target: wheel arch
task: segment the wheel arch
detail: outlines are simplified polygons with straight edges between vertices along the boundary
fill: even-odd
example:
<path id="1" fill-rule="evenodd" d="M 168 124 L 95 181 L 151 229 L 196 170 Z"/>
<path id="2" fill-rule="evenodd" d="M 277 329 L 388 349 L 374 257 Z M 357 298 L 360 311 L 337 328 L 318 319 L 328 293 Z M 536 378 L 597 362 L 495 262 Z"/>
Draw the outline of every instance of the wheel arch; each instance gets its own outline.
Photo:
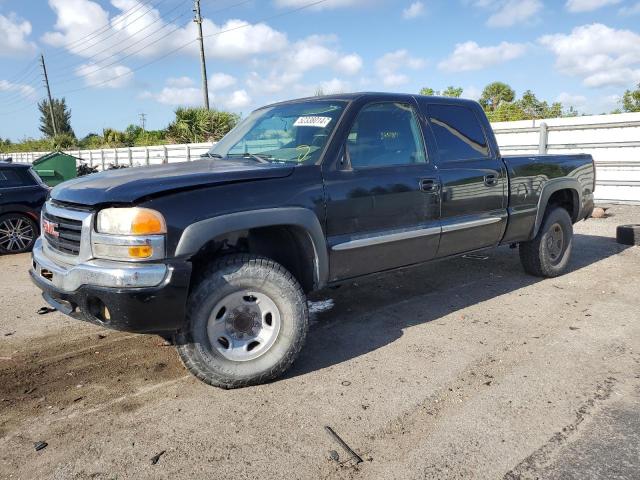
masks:
<path id="1" fill-rule="evenodd" d="M 561 206 L 567 210 L 574 224 L 579 220 L 580 209 L 582 204 L 581 191 L 580 185 L 577 179 L 567 178 L 552 179 L 544 186 L 539 200 L 534 227 L 533 238 L 537 235 L 542 224 L 544 217 L 549 205 L 557 205 Z"/>
<path id="2" fill-rule="evenodd" d="M 285 207 L 283 208 L 264 209 L 227 214 L 196 222 L 185 229 L 177 245 L 175 256 L 180 257 L 192 258 L 204 252 L 218 240 L 235 234 L 245 235 L 251 244 L 250 251 L 272 257 L 279 255 L 269 255 L 278 239 L 284 239 L 288 246 L 294 245 L 297 247 L 282 249 L 279 260 L 290 268 L 301 259 L 295 255 L 304 255 L 302 265 L 307 267 L 306 258 L 311 258 L 312 275 L 307 278 L 305 268 L 301 266 L 296 276 L 307 291 L 320 288 L 326 284 L 328 276 L 328 257 L 325 236 L 317 215 L 311 210 L 300 207 Z"/>

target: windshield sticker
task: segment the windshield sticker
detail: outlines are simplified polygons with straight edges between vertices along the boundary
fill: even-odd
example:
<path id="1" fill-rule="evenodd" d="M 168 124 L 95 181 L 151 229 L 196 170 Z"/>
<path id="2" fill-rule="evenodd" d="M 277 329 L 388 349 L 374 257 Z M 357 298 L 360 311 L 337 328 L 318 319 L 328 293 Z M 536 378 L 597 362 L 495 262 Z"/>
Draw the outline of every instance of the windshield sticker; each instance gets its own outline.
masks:
<path id="1" fill-rule="evenodd" d="M 317 116 L 303 116 L 305 117 L 300 117 L 295 121 L 294 126 L 299 127 L 306 127 L 325 128 L 330 123 L 332 119 L 331 117 Z"/>
<path id="2" fill-rule="evenodd" d="M 305 161 L 311 152 L 311 147 L 308 145 L 299 145 L 296 149 L 298 152 L 298 162 L 302 162 Z"/>

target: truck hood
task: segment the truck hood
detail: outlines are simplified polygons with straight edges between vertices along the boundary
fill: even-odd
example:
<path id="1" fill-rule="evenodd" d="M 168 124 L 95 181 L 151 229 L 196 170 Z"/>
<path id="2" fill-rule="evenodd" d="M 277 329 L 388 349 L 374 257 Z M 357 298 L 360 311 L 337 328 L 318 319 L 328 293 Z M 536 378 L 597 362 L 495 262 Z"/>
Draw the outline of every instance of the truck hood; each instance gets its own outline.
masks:
<path id="1" fill-rule="evenodd" d="M 90 206 L 108 203 L 133 203 L 145 197 L 162 195 L 185 189 L 206 187 L 236 182 L 251 181 L 285 177 L 291 174 L 295 167 L 291 165 L 273 164 L 259 164 L 249 160 L 229 160 L 208 159 L 202 160 L 146 167 L 139 167 L 113 170 L 89 175 L 65 182 L 52 190 L 51 198 L 58 201 Z"/>

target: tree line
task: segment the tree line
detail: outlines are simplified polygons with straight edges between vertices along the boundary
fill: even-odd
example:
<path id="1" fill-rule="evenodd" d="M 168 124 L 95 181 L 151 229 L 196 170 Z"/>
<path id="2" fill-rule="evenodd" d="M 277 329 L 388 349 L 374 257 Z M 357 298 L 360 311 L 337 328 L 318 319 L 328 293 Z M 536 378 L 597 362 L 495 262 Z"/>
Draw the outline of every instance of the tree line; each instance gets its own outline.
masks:
<path id="1" fill-rule="evenodd" d="M 499 81 L 488 84 L 482 91 L 479 101 L 491 122 L 541 119 L 546 118 L 569 117 L 581 115 L 572 107 L 567 108 L 560 102 L 548 102 L 540 99 L 530 90 L 526 90 L 520 98 L 516 98 L 516 92 L 510 85 Z M 621 102 L 622 109 L 617 109 L 610 113 L 635 112 L 640 112 L 640 82 L 634 90 L 626 90 L 622 97 Z M 463 88 L 450 86 L 440 92 L 426 86 L 420 91 L 420 95 L 439 96 L 458 98 L 463 95 Z"/>
<path id="2" fill-rule="evenodd" d="M 240 119 L 239 115 L 229 112 L 202 108 L 182 107 L 175 110 L 175 117 L 164 130 L 145 130 L 140 126 L 132 124 L 122 131 L 111 128 L 104 128 L 101 133 L 93 132 L 81 138 L 77 138 L 71 125 L 71 112 L 64 98 L 52 100 L 53 117 L 56 125 L 55 134 L 48 100 L 39 101 L 41 139 L 26 138 L 14 144 L 9 140 L 0 138 L 0 152 L 8 153 L 13 152 L 43 151 L 78 149 L 90 149 L 111 148 L 218 141 L 236 125 Z"/>

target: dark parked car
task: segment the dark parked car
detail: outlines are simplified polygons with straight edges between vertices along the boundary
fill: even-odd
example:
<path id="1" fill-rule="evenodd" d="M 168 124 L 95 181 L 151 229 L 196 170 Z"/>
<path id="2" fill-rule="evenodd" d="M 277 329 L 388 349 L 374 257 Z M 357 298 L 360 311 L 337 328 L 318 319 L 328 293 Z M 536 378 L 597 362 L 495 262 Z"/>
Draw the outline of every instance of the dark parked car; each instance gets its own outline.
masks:
<path id="1" fill-rule="evenodd" d="M 173 336 L 183 362 L 192 373 L 205 382 L 227 388 L 250 385 L 278 377 L 291 365 L 302 347 L 309 326 L 305 293 L 359 277 L 502 245 L 518 245 L 525 272 L 551 278 L 566 271 L 572 247 L 573 225 L 592 213 L 595 178 L 593 159 L 588 155 L 502 156 L 486 116 L 478 103 L 459 99 L 368 93 L 313 98 L 275 104 L 256 110 L 209 152 L 209 160 L 100 173 L 68 182 L 54 189 L 43 213 L 43 235 L 34 248 L 31 275 L 49 303 L 69 315 L 112 328 Z"/>
<path id="2" fill-rule="evenodd" d="M 35 172 L 31 169 L 30 165 L 0 162 L 0 254 L 25 252 L 31 250 L 39 234 L 40 211 L 47 197 L 49 190 L 41 181 Z"/>

